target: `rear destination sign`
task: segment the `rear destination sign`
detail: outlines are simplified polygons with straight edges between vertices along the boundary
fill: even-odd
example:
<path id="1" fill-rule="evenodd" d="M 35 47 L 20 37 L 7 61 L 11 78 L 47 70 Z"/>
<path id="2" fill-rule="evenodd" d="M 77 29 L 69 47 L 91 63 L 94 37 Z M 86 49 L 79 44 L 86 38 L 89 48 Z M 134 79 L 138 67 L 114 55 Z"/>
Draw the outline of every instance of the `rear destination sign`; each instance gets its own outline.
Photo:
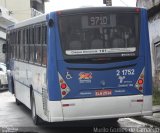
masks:
<path id="1" fill-rule="evenodd" d="M 95 49 L 81 50 L 66 50 L 66 54 L 69 55 L 78 55 L 93 54 L 97 54 L 112 53 L 122 53 L 131 52 L 135 52 L 136 50 L 136 48 L 135 47 L 132 47 L 128 48 L 118 48 L 104 49 Z"/>

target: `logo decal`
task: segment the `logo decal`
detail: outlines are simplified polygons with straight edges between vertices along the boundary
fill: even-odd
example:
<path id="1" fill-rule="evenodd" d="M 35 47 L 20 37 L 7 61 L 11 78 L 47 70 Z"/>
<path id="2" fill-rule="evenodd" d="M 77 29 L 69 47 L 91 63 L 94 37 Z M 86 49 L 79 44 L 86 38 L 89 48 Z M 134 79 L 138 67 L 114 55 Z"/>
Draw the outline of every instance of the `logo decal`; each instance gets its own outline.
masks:
<path id="1" fill-rule="evenodd" d="M 118 77 L 120 81 L 120 83 L 124 83 L 123 82 L 125 78 L 125 76 L 120 76 Z"/>
<path id="2" fill-rule="evenodd" d="M 82 79 L 80 80 L 85 79 L 92 79 L 92 73 L 87 73 L 81 72 L 79 75 L 79 79 Z"/>
<path id="3" fill-rule="evenodd" d="M 91 83 L 92 75 L 91 71 L 90 73 L 81 72 L 80 74 L 79 72 L 79 79 L 80 83 Z"/>

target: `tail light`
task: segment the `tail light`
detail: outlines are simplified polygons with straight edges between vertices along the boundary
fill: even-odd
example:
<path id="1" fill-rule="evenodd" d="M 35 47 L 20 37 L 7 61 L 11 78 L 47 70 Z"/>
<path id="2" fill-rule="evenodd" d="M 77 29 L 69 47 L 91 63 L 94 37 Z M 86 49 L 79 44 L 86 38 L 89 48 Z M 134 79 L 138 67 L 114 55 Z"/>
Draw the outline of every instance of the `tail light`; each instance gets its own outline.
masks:
<path id="1" fill-rule="evenodd" d="M 61 84 L 61 89 L 66 89 L 67 85 L 64 83 Z"/>
<path id="2" fill-rule="evenodd" d="M 136 88 L 142 93 L 143 93 L 144 87 L 143 89 L 144 85 L 144 69 L 143 69 L 135 85 Z"/>
<path id="3" fill-rule="evenodd" d="M 136 8 L 135 11 L 136 13 L 140 13 L 140 8 Z"/>
<path id="4" fill-rule="evenodd" d="M 142 85 L 143 83 L 143 79 L 139 79 L 138 82 L 139 85 Z"/>
<path id="5" fill-rule="evenodd" d="M 70 89 L 66 82 L 65 82 L 63 78 L 60 74 L 61 73 L 58 73 L 59 81 L 61 93 L 62 98 L 64 98 L 70 91 Z"/>

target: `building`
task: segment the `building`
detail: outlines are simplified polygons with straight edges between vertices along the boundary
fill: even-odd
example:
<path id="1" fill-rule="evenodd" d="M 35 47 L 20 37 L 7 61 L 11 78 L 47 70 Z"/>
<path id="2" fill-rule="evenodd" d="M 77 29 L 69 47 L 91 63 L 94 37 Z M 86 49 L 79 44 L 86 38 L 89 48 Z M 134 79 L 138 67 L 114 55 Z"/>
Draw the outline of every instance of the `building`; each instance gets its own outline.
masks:
<path id="1" fill-rule="evenodd" d="M 36 16 L 41 14 L 44 13 L 45 8 L 44 6 L 44 2 L 48 2 L 50 0 L 0 0 L 0 6 L 4 7 L 9 10 L 10 15 L 20 21 Z"/>
<path id="2" fill-rule="evenodd" d="M 153 80 L 155 87 L 156 87 L 160 88 L 160 9 L 159 11 L 160 7 L 160 0 L 137 0 L 137 7 L 143 7 L 147 8 L 148 12 L 149 22 L 149 27 L 150 41 L 151 47 L 152 63 L 152 70 Z"/>
<path id="3" fill-rule="evenodd" d="M 2 45 L 5 43 L 6 39 L 6 28 L 10 25 L 19 21 L 21 21 L 41 14 L 44 13 L 45 9 L 44 6 L 44 2 L 48 2 L 50 0 L 0 0 L 0 62 L 4 62 L 5 58 L 5 56 L 2 52 Z"/>
<path id="4" fill-rule="evenodd" d="M 15 19 L 11 16 L 10 15 L 8 10 L 2 7 L 0 7 L 0 62 L 3 62 L 4 64 L 5 60 L 5 56 L 2 52 L 2 45 L 5 43 L 6 39 L 6 28 L 10 25 L 11 25 L 16 22 L 17 22 L 16 19 Z"/>

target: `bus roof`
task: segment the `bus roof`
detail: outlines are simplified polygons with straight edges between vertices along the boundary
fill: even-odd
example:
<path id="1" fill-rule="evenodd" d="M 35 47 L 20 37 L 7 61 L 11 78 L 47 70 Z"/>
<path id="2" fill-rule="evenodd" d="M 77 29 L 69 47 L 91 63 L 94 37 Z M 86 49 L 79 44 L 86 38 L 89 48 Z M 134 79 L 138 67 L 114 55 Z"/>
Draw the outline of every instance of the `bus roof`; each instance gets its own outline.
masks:
<path id="1" fill-rule="evenodd" d="M 19 22 L 9 26 L 8 29 L 11 29 L 9 30 L 14 29 L 15 29 L 27 26 L 28 25 L 30 25 L 42 22 L 46 21 L 46 14 L 45 14 L 32 18 Z"/>
<path id="2" fill-rule="evenodd" d="M 116 13 L 116 11 L 120 12 L 118 11 L 123 12 L 135 12 L 137 8 L 138 9 L 142 9 L 138 7 L 83 7 L 85 8 L 81 8 L 69 9 L 57 11 L 55 12 L 60 12 L 58 13 L 63 15 L 64 14 L 71 14 L 82 13 L 86 13 L 92 11 L 101 12 L 105 11 L 109 11 L 114 12 L 115 11 Z"/>
<path id="3" fill-rule="evenodd" d="M 50 13 L 57 12 L 61 14 L 61 15 L 70 14 L 82 13 L 86 13 L 92 11 L 100 12 L 105 11 L 114 11 L 112 12 L 116 11 L 129 12 L 135 12 L 137 8 L 138 7 L 83 7 L 85 8 L 80 8 L 70 9 L 55 11 L 54 11 Z M 14 29 L 20 28 L 23 27 L 34 24 L 46 21 L 46 18 L 47 14 L 44 14 L 33 18 L 31 18 L 27 20 L 22 21 L 18 23 L 12 25 L 8 27 L 9 30 Z"/>

